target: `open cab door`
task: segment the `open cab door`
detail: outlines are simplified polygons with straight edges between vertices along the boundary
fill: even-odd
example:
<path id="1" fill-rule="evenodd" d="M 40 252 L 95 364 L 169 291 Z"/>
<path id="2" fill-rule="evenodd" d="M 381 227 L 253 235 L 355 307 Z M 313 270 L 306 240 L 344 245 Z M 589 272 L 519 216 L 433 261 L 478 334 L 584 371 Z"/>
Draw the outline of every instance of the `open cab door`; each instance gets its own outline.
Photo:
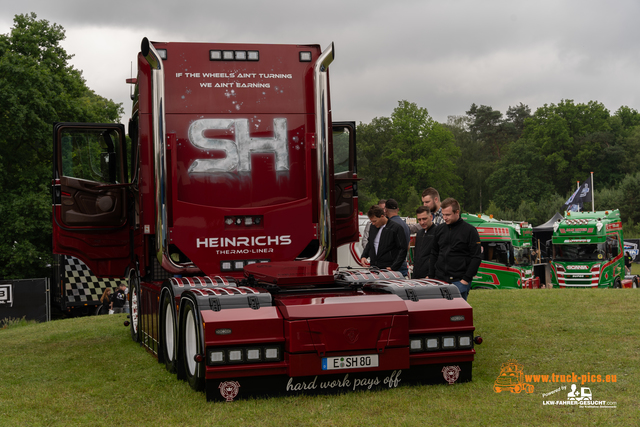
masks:
<path id="1" fill-rule="evenodd" d="M 335 207 L 336 247 L 359 240 L 358 210 L 357 181 L 356 144 L 356 127 L 355 122 L 333 122 L 333 152 L 335 195 Z"/>
<path id="2" fill-rule="evenodd" d="M 122 124 L 55 123 L 54 127 L 52 196 L 53 200 L 53 253 L 70 255 L 80 259 L 89 267 L 94 275 L 101 277 L 123 277 L 130 262 L 130 240 L 127 207 L 128 184 L 125 149 L 125 130 Z"/>

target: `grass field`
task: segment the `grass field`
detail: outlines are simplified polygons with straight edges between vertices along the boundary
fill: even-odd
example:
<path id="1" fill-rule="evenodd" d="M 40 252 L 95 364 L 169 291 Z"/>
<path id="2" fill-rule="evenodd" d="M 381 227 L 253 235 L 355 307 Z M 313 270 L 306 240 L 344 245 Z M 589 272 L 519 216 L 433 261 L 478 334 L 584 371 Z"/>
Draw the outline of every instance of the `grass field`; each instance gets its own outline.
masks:
<path id="1" fill-rule="evenodd" d="M 473 291 L 468 299 L 474 310 L 476 333 L 483 335 L 484 341 L 477 349 L 472 383 L 451 385 L 406 387 L 376 392 L 358 392 L 326 396 L 310 396 L 247 400 L 230 403 L 207 403 L 204 394 L 192 392 L 187 383 L 175 379 L 150 355 L 130 340 L 128 328 L 122 327 L 126 314 L 62 320 L 41 324 L 16 325 L 0 330 L 0 426 L 273 426 L 421 426 L 425 425 L 542 426 L 640 425 L 640 289 Z M 540 375 L 615 375 L 617 382 L 590 382 L 576 385 L 591 388 L 593 400 L 615 402 L 616 409 L 548 406 L 542 403 L 551 400 L 566 400 L 571 382 L 535 383 L 533 393 L 497 393 L 492 389 L 502 363 L 512 359 L 522 365 L 525 374 Z M 565 390 L 542 396 L 564 386 Z"/>

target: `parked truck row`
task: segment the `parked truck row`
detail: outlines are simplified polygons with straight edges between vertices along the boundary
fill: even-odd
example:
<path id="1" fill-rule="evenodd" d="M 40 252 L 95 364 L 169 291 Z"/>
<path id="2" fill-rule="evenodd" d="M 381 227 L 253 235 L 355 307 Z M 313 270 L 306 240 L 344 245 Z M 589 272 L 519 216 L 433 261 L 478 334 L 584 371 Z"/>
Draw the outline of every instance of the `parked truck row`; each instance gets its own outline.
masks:
<path id="1" fill-rule="evenodd" d="M 592 212 L 568 212 L 553 225 L 552 240 L 544 243 L 550 256 L 541 263 L 540 250 L 535 244 L 531 225 L 525 222 L 498 220 L 490 216 L 479 214 L 462 214 L 463 219 L 476 227 L 482 243 L 482 260 L 479 270 L 472 283 L 472 289 L 533 289 L 541 287 L 541 277 L 536 276 L 534 266 L 537 262 L 539 266 L 548 266 L 550 273 L 548 279 L 550 285 L 556 288 L 636 288 L 640 286 L 640 278 L 625 271 L 624 258 L 625 246 L 619 210 Z M 339 250 L 341 266 L 360 267 L 361 246 L 356 242 Z M 360 215 L 360 234 L 368 221 L 367 217 Z M 413 259 L 410 251 L 408 257 L 410 272 Z M 411 223 L 411 217 L 403 219 Z"/>

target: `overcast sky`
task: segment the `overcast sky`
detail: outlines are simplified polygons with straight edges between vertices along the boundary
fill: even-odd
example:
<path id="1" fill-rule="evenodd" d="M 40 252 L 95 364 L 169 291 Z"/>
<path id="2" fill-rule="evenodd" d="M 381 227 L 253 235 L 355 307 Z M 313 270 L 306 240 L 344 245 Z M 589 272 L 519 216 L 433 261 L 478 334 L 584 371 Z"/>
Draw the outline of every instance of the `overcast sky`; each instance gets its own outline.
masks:
<path id="1" fill-rule="evenodd" d="M 546 0 L 525 1 L 469 0 L 319 1 L 295 0 L 247 1 L 153 0 L 0 0 L 0 33 L 9 33 L 15 14 L 35 12 L 39 18 L 64 26 L 67 38 L 63 44 L 68 53 L 74 54 L 73 65 L 82 71 L 89 87 L 102 96 L 124 104 L 126 121 L 130 111 L 129 86 L 125 82 L 143 37 L 158 41 L 199 41 L 319 44 L 324 48 L 335 41 L 336 59 L 330 66 L 333 115 L 335 120 L 351 120 L 368 123 L 375 117 L 389 116 L 400 100 L 407 100 L 427 109 L 434 119 L 445 123 L 449 115 L 464 115 L 472 103 L 491 106 L 502 112 L 522 102 L 533 109 L 570 98 L 577 102 L 601 101 L 613 114 L 622 104 L 640 110 L 640 46 L 640 1 Z"/>

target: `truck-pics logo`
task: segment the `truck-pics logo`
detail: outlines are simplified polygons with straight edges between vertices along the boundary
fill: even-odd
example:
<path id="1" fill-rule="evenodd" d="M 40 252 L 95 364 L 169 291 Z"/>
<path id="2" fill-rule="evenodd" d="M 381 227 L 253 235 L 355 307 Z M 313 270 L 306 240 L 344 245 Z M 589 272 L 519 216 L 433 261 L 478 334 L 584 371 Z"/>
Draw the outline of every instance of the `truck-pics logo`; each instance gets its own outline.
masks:
<path id="1" fill-rule="evenodd" d="M 216 237 L 206 238 L 196 238 L 196 248 L 204 247 L 207 248 L 225 248 L 246 247 L 248 248 L 256 246 L 284 246 L 292 243 L 290 235 L 284 235 L 280 236 L 258 236 L 246 237 L 220 238 Z"/>
<path id="2" fill-rule="evenodd" d="M 189 140 L 195 146 L 205 151 L 212 150 L 223 151 L 227 157 L 214 159 L 194 159 L 188 170 L 189 174 L 198 173 L 220 173 L 236 171 L 241 172 L 251 172 L 251 153 L 275 153 L 275 171 L 289 171 L 289 150 L 287 138 L 287 120 L 283 118 L 277 118 L 273 120 L 274 138 L 254 138 L 249 134 L 249 119 L 202 119 L 192 122 L 188 131 Z M 234 134 L 236 140 L 213 138 L 208 138 L 204 135 L 207 130 L 225 130 Z"/>
<path id="3" fill-rule="evenodd" d="M 523 365 L 517 363 L 517 360 L 509 360 L 509 362 L 502 364 L 499 375 L 498 376 L 494 383 L 494 390 L 497 394 L 503 391 L 509 391 L 512 393 L 519 393 L 523 391 L 527 393 L 532 393 L 534 390 L 534 386 L 525 382 L 525 376 L 523 370 Z"/>

